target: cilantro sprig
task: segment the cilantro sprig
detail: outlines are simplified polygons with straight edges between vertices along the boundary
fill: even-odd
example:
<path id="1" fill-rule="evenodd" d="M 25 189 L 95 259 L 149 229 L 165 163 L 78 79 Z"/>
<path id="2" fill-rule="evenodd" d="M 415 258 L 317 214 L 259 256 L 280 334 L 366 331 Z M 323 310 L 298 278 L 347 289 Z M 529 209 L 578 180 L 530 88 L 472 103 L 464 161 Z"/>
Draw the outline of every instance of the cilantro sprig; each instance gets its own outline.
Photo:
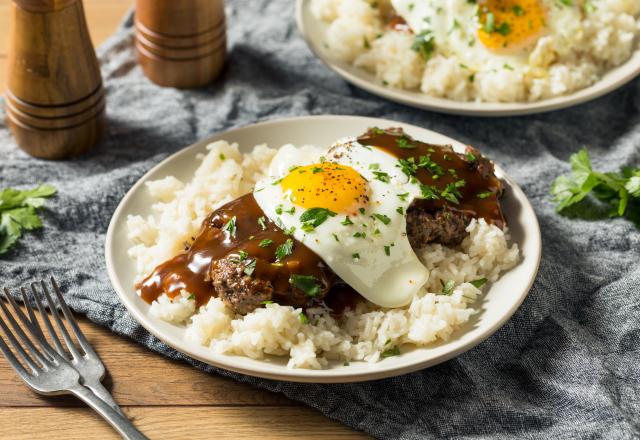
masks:
<path id="1" fill-rule="evenodd" d="M 41 228 L 42 223 L 36 211 L 45 204 L 45 199 L 52 196 L 56 193 L 56 189 L 48 185 L 41 185 L 31 190 L 19 190 L 11 188 L 0 190 L 0 255 L 5 254 L 17 241 L 22 235 L 23 231 L 29 231 Z"/>
<path id="2" fill-rule="evenodd" d="M 640 168 L 623 167 L 619 172 L 599 172 L 593 170 L 588 152 L 585 148 L 570 156 L 570 162 L 572 171 L 571 175 L 560 175 L 554 182 L 551 187 L 552 200 L 557 203 L 556 211 L 565 214 L 573 214 L 578 217 L 589 217 L 593 215 L 593 209 L 579 210 L 591 201 L 599 202 L 608 217 L 624 217 L 630 220 L 640 229 Z"/>

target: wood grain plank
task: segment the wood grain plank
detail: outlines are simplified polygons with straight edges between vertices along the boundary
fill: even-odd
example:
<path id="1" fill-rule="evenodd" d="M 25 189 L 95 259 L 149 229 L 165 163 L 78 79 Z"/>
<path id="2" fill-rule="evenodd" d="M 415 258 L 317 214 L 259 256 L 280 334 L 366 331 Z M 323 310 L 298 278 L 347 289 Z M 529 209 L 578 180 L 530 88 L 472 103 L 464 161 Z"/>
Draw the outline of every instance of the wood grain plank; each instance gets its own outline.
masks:
<path id="1" fill-rule="evenodd" d="M 124 406 L 137 405 L 254 405 L 292 405 L 291 401 L 284 396 L 257 389 L 230 379 L 202 372 L 185 363 L 167 359 L 123 337 L 115 335 L 83 318 L 79 318 L 79 323 L 86 336 L 105 364 L 110 375 L 106 379 L 106 383 L 118 403 Z M 78 406 L 82 404 L 72 397 L 58 398 L 49 398 L 37 395 L 27 389 L 4 360 L 0 360 L 0 407 L 15 406 L 40 406 L 53 404 L 67 406 Z"/>
<path id="2" fill-rule="evenodd" d="M 327 418 L 311 409 L 302 407 L 227 407 L 211 409 L 204 407 L 191 407 L 138 407 L 125 409 L 125 413 L 147 437 L 166 440 L 192 438 L 214 438 L 218 440 L 246 438 L 276 439 L 370 439 L 367 435 L 353 430 Z M 87 408 L 78 409 L 64 408 L 51 409 L 43 408 L 0 408 L 0 437 L 15 440 L 48 440 L 52 438 L 63 438 L 68 440 L 101 439 L 118 438 L 107 424 Z"/>

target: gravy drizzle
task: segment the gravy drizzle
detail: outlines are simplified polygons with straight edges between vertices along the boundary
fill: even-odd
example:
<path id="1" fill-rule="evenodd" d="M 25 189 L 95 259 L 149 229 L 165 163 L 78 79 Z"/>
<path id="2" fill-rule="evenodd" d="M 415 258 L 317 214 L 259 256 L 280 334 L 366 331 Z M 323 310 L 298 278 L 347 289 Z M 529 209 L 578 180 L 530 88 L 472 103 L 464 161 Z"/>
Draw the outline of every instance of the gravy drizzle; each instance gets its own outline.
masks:
<path id="1" fill-rule="evenodd" d="M 428 186 L 437 198 L 424 200 L 420 200 L 421 206 L 434 211 L 443 208 L 462 213 L 473 218 L 483 218 L 489 223 L 503 228 L 505 223 L 499 200 L 502 190 L 502 184 L 492 171 L 484 173 L 480 171 L 480 167 L 489 166 L 486 159 L 479 157 L 479 153 L 470 149 L 466 156 L 456 153 L 446 146 L 424 143 L 413 139 L 399 130 L 385 130 L 373 128 L 357 139 L 361 144 L 382 149 L 401 160 L 413 160 L 414 164 L 424 163 L 425 165 L 416 167 L 415 176 L 421 184 Z M 448 185 L 454 196 L 442 196 Z M 458 183 L 459 187 L 450 186 L 463 181 L 464 185 Z M 420 161 L 424 157 L 429 159 Z"/>

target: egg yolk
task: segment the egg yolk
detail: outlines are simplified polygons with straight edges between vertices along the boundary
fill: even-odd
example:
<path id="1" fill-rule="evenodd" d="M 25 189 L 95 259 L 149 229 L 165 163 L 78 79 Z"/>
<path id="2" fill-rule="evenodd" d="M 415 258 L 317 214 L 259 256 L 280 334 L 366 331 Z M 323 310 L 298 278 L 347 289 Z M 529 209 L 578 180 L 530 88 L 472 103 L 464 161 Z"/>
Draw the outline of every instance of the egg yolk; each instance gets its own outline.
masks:
<path id="1" fill-rule="evenodd" d="M 327 162 L 297 167 L 281 180 L 280 184 L 284 192 L 289 194 L 290 200 L 295 204 L 307 209 L 317 207 L 325 208 L 337 213 L 355 214 L 358 209 L 367 205 L 369 200 L 367 181 L 354 169 L 345 165 Z"/>
<path id="2" fill-rule="evenodd" d="M 541 0 L 477 0 L 480 27 L 478 31 L 478 37 L 484 46 L 495 52 L 500 52 L 516 50 L 533 44 L 543 32 L 545 27 L 545 8 Z"/>

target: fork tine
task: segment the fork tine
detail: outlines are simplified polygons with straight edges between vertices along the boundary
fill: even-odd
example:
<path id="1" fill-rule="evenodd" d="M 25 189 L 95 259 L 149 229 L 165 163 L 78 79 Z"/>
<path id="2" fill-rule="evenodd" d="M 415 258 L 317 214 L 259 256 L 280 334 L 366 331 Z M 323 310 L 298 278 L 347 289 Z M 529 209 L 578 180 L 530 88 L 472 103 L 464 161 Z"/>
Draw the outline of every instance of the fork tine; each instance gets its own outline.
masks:
<path id="1" fill-rule="evenodd" d="M 31 323 L 35 331 L 38 332 L 38 336 L 43 337 L 44 339 L 44 335 L 30 303 L 24 286 L 20 288 L 23 301 L 27 310 L 28 316 Z"/>
<path id="2" fill-rule="evenodd" d="M 13 369 L 24 379 L 32 375 L 26 371 L 22 365 L 15 356 L 14 354 L 7 345 L 2 337 L 0 335 L 0 350 L 3 354 Z"/>
<path id="3" fill-rule="evenodd" d="M 31 340 L 18 324 L 11 313 L 7 309 L 4 301 L 0 301 L 0 306 L 14 330 L 35 359 L 43 365 L 50 366 L 52 365 L 48 358 L 42 354 L 40 350 L 37 349 Z M 26 327 L 31 334 L 31 337 L 38 341 L 38 335 L 33 333 L 32 327 L 26 317 L 12 297 L 9 291 L 5 287 L 4 291 L 6 299 L 11 305 L 14 311 L 14 313 Z M 51 347 L 43 345 L 42 340 L 40 344 L 45 352 Z"/>
<path id="4" fill-rule="evenodd" d="M 24 361 L 32 370 L 33 374 L 37 374 L 40 369 L 40 367 L 29 357 L 8 327 L 4 321 L 1 314 L 0 317 L 0 326 L 8 339 L 15 349 L 21 356 Z M 3 301 L 0 301 L 0 305 L 2 305 L 3 312 L 9 317 Z M 5 348 L 10 351 L 8 347 Z"/>
<path id="5" fill-rule="evenodd" d="M 18 305 L 5 287 L 5 295 L 12 306 L 16 314 L 25 326 L 32 334 L 42 349 L 41 354 L 51 362 L 54 362 L 54 358 L 52 354 L 53 348 L 48 343 L 41 329 L 26 295 L 25 287 L 21 287 L 22 297 L 29 315 L 29 320 L 20 309 Z"/>
<path id="6" fill-rule="evenodd" d="M 57 335 L 51 323 L 47 313 L 40 298 L 40 294 L 35 287 L 35 283 L 31 283 L 31 287 L 36 303 L 36 305 L 40 313 L 41 317 L 44 322 L 50 336 L 54 343 L 56 350 L 62 357 L 66 358 L 67 356 Z"/>
<path id="7" fill-rule="evenodd" d="M 48 289 L 43 280 L 40 283 L 43 290 L 50 309 L 58 327 L 67 346 L 69 351 L 74 358 L 80 358 L 83 356 L 78 350 L 70 336 L 60 317 L 56 304 L 53 300 L 49 293 Z"/>
<path id="8" fill-rule="evenodd" d="M 82 349 L 88 354 L 93 354 L 94 352 L 91 346 L 77 324 L 77 322 L 66 303 L 61 293 L 57 283 L 54 277 L 50 277 L 50 281 L 53 287 L 54 292 L 57 298 L 66 320 L 69 324 L 75 335 Z"/>

